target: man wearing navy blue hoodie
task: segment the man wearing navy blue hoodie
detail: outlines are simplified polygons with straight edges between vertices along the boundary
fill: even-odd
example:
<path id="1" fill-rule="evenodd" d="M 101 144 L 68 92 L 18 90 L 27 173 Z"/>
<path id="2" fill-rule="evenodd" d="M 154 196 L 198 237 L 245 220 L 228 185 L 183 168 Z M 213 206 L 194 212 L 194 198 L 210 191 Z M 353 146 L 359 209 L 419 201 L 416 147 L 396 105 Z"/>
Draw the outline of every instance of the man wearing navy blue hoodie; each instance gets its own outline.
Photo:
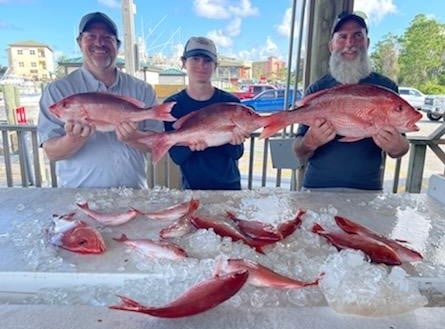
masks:
<path id="1" fill-rule="evenodd" d="M 182 188 L 197 190 L 240 190 L 241 188 L 238 160 L 243 154 L 243 142 L 247 136 L 242 134 L 234 136 L 229 144 L 213 147 L 208 147 L 200 142 L 189 147 L 183 146 L 173 146 L 169 151 L 171 158 L 180 168 L 182 176 Z M 204 37 L 191 37 L 186 44 L 181 59 L 183 66 L 187 71 L 189 82 L 186 88 L 178 93 L 168 97 L 164 102 L 177 102 L 171 112 L 174 117 L 179 118 L 212 104 L 222 102 L 239 102 L 238 98 L 212 85 L 211 79 L 217 65 L 217 56 L 216 47 L 213 41 Z M 171 122 L 164 122 L 165 130 L 170 131 L 174 129 Z"/>

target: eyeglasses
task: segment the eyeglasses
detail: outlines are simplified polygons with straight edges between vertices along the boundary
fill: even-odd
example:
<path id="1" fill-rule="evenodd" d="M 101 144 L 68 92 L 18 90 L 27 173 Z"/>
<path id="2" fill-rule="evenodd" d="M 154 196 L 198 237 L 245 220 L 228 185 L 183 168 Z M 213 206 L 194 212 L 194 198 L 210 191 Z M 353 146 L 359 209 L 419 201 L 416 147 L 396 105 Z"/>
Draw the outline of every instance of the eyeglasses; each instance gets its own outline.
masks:
<path id="1" fill-rule="evenodd" d="M 87 31 L 82 33 L 83 38 L 88 42 L 93 42 L 96 40 L 101 40 L 106 43 L 113 43 L 117 41 L 117 39 L 115 35 L 111 34 L 99 34 Z"/>

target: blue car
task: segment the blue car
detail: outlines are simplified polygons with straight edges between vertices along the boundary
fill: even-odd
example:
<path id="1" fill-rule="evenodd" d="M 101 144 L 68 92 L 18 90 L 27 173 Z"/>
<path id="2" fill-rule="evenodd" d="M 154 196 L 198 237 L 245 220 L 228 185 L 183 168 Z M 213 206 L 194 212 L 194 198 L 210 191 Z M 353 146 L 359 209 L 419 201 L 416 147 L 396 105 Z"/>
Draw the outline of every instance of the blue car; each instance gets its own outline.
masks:
<path id="1" fill-rule="evenodd" d="M 285 89 L 279 89 L 275 90 L 266 90 L 260 93 L 253 98 L 245 99 L 241 100 L 241 103 L 251 108 L 257 112 L 268 113 L 282 111 L 284 107 L 285 99 Z M 293 90 L 289 90 L 288 95 L 288 106 L 291 107 L 293 98 Z M 295 101 L 302 99 L 302 94 L 299 89 Z"/>

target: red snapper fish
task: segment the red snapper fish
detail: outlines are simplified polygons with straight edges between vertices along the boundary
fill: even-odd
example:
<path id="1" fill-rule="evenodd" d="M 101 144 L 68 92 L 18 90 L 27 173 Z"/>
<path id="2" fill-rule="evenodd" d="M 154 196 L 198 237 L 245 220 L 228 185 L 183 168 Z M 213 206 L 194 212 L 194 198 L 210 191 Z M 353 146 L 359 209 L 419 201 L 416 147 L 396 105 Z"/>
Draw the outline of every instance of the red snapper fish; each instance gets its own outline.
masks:
<path id="1" fill-rule="evenodd" d="M 365 235 L 351 234 L 344 232 L 329 232 L 324 230 L 320 224 L 314 224 L 312 231 L 324 237 L 332 244 L 339 249 L 349 248 L 363 251 L 374 263 L 383 263 L 389 265 L 401 265 L 402 263 L 398 254 L 390 247 L 386 244 L 382 242 Z"/>
<path id="2" fill-rule="evenodd" d="M 212 229 L 218 235 L 224 237 L 230 237 L 234 241 L 240 241 L 249 246 L 253 248 L 260 253 L 264 253 L 263 247 L 271 242 L 257 239 L 253 239 L 247 236 L 242 232 L 232 223 L 222 220 L 203 216 L 191 215 L 190 217 L 190 221 L 196 228 L 201 229 Z"/>
<path id="3" fill-rule="evenodd" d="M 142 214 L 139 210 L 132 208 L 124 212 L 106 212 L 102 211 L 94 210 L 89 207 L 88 202 L 83 203 L 77 203 L 77 205 L 85 214 L 101 223 L 101 224 L 109 226 L 115 226 L 123 224 L 129 221 Z"/>
<path id="4" fill-rule="evenodd" d="M 49 232 L 50 236 L 50 242 L 53 244 L 70 251 L 83 254 L 99 254 L 105 252 L 106 246 L 102 236 L 97 230 L 81 220 L 76 220 L 73 218 L 75 213 L 72 213 L 59 216 L 54 214 L 53 224 Z"/>
<path id="5" fill-rule="evenodd" d="M 239 218 L 233 213 L 229 211 L 226 212 L 227 217 L 228 217 L 235 222 L 242 233 L 251 238 L 255 240 L 261 240 L 265 242 L 264 245 L 268 245 L 267 241 L 271 243 L 282 240 L 292 234 L 296 229 L 300 227 L 302 222 L 301 218 L 305 211 L 300 210 L 294 219 L 280 223 L 276 228 L 270 224 L 266 224 L 260 221 L 254 220 L 244 220 Z"/>
<path id="6" fill-rule="evenodd" d="M 120 238 L 112 238 L 116 241 L 121 242 L 135 249 L 143 255 L 152 258 L 163 258 L 173 260 L 179 260 L 183 259 L 187 257 L 187 253 L 183 249 L 177 245 L 171 242 L 167 241 L 156 241 L 149 239 L 130 239 L 123 233 Z"/>
<path id="7" fill-rule="evenodd" d="M 121 304 L 110 306 L 111 309 L 130 311 L 143 313 L 158 317 L 167 318 L 177 318 L 189 316 L 204 312 L 218 305 L 227 300 L 237 293 L 243 286 L 246 282 L 248 277 L 248 271 L 240 271 L 214 277 L 200 282 L 190 288 L 174 300 L 166 305 L 158 307 L 153 307 L 145 306 L 134 300 L 123 296 L 118 296 L 121 300 Z"/>
<path id="8" fill-rule="evenodd" d="M 198 141 L 204 142 L 208 147 L 219 146 L 230 142 L 234 133 L 250 133 L 271 123 L 270 116 L 261 116 L 248 107 L 236 102 L 225 102 L 212 104 L 201 109 L 190 113 L 177 120 L 173 125 L 176 130 L 162 133 L 153 133 L 138 139 L 138 141 L 147 145 L 151 150 L 152 162 L 157 163 L 166 153 L 173 145 L 188 146 L 192 145 Z"/>
<path id="9" fill-rule="evenodd" d="M 247 283 L 258 287 L 264 287 L 284 289 L 291 289 L 302 288 L 308 286 L 313 286 L 318 285 L 319 279 L 311 282 L 305 282 L 288 277 L 275 272 L 269 268 L 247 259 L 229 259 L 219 261 L 216 265 L 214 274 L 237 272 L 237 271 L 246 270 L 249 272 Z"/>
<path id="10" fill-rule="evenodd" d="M 351 84 L 342 85 L 314 93 L 303 98 L 297 107 L 290 111 L 284 111 L 272 114 L 271 123 L 265 127 L 260 136 L 262 138 L 269 137 L 280 130 L 291 124 L 300 123 L 311 126 L 316 119 L 322 118 L 330 121 L 334 126 L 338 134 L 344 136 L 340 141 L 350 142 L 373 136 L 384 126 L 390 125 L 395 127 L 401 133 L 420 130 L 415 123 L 422 118 L 422 114 L 417 111 L 405 100 L 396 93 L 386 88 L 368 84 Z"/>
<path id="11" fill-rule="evenodd" d="M 144 103 L 131 97 L 99 92 L 88 92 L 76 94 L 66 97 L 49 107 L 49 111 L 62 121 L 73 120 L 88 122 L 95 125 L 97 130 L 103 132 L 114 131 L 116 126 L 125 121 L 137 122 L 150 119 L 154 120 L 171 121 L 177 120 L 170 113 L 175 101 L 154 106 L 146 109 Z"/>
<path id="12" fill-rule="evenodd" d="M 368 228 L 341 216 L 335 216 L 335 220 L 338 226 L 343 230 L 348 233 L 371 237 L 372 238 L 386 244 L 394 250 L 398 255 L 402 262 L 413 262 L 420 261 L 424 258 L 420 253 L 405 246 L 395 240 L 387 238 L 375 232 Z"/>
<path id="13" fill-rule="evenodd" d="M 173 205 L 169 207 L 155 211 L 151 212 L 146 212 L 142 214 L 150 219 L 161 220 L 175 220 L 185 216 L 191 214 L 197 210 L 199 206 L 199 200 L 193 199 L 192 200 Z"/>

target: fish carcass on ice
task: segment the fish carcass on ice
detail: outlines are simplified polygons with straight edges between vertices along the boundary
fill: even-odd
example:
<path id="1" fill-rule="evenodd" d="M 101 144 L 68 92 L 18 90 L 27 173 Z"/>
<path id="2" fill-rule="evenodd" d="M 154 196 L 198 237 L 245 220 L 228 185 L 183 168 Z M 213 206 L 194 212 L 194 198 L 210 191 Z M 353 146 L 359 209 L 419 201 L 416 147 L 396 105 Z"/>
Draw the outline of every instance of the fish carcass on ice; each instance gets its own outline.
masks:
<path id="1" fill-rule="evenodd" d="M 167 318 L 177 318 L 189 316 L 201 313 L 210 309 L 220 304 L 235 295 L 243 286 L 246 282 L 249 274 L 246 270 L 230 273 L 208 279 L 200 282 L 190 288 L 174 300 L 166 305 L 158 307 L 153 307 L 145 306 L 134 300 L 123 296 L 117 296 L 122 300 L 119 305 L 110 306 L 111 309 L 130 311 L 143 313 L 158 317 Z"/>
<path id="2" fill-rule="evenodd" d="M 51 243 L 69 251 L 85 254 L 98 254 L 102 253 L 106 250 L 106 246 L 102 236 L 96 229 L 83 221 L 74 219 L 74 213 L 59 216 L 54 215 L 52 226 L 49 231 L 50 239 Z"/>
<path id="3" fill-rule="evenodd" d="M 258 129 L 271 123 L 271 116 L 261 116 L 248 107 L 236 102 L 224 102 L 222 103 L 215 103 L 181 117 L 172 126 L 177 130 L 161 133 L 153 133 L 138 139 L 137 141 L 145 144 L 151 148 L 152 163 L 157 163 L 173 145 L 189 146 L 199 141 L 204 141 L 208 147 L 218 146 L 229 143 L 234 133 L 251 133 Z"/>
<path id="4" fill-rule="evenodd" d="M 154 120 L 171 121 L 176 120 L 170 113 L 175 102 L 171 102 L 158 105 L 148 108 L 144 108 L 144 103 L 131 97 L 99 92 L 87 92 L 76 94 L 66 97 L 49 107 L 49 111 L 62 121 L 73 120 L 83 121 L 94 124 L 97 130 L 102 132 L 113 131 L 117 125 L 125 121 L 137 122 L 150 119 Z"/>
<path id="5" fill-rule="evenodd" d="M 350 142 L 374 135 L 382 126 L 392 125 L 401 133 L 419 130 L 415 123 L 422 118 L 422 114 L 417 111 L 405 100 L 389 89 L 369 84 L 351 84 L 343 85 L 320 91 L 305 97 L 299 102 L 299 106 L 289 111 L 284 111 L 272 114 L 270 124 L 265 127 L 260 136 L 262 138 L 269 137 L 290 124 L 299 123 L 311 126 L 316 119 L 323 118 L 333 123 L 338 135 L 346 136 L 339 141 Z"/>

